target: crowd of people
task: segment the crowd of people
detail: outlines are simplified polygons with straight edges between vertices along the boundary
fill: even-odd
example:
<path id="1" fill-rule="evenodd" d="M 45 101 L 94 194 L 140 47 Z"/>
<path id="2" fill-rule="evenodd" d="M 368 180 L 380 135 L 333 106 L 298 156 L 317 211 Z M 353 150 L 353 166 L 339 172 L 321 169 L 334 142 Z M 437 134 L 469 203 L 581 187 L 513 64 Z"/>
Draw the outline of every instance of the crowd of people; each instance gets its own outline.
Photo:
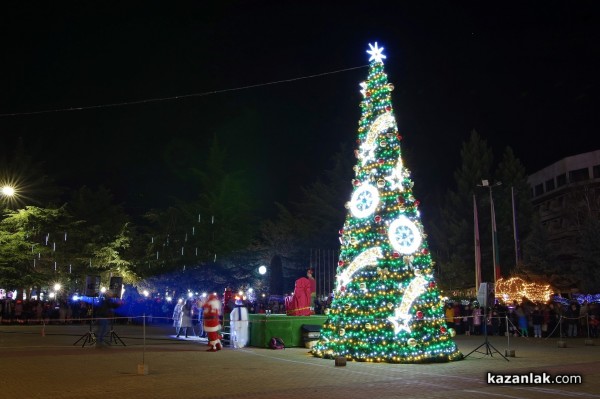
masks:
<path id="1" fill-rule="evenodd" d="M 538 304 L 527 302 L 508 305 L 496 304 L 484 310 L 477 302 L 448 301 L 445 307 L 445 316 L 447 325 L 455 330 L 457 334 L 474 335 L 508 335 L 537 338 L 558 337 L 586 337 L 597 338 L 599 332 L 600 304 L 583 302 L 583 305 L 574 300 L 567 305 L 558 303 Z"/>
<path id="2" fill-rule="evenodd" d="M 484 310 L 476 301 L 448 301 L 445 307 L 445 316 L 448 327 L 454 328 L 457 334 L 478 335 L 486 333 L 490 335 L 511 335 L 537 338 L 556 337 L 583 337 L 598 338 L 600 330 L 600 304 L 573 301 L 566 305 L 558 303 L 538 304 L 527 302 L 520 304 L 505 305 L 497 304 Z M 129 297 L 115 301 L 114 323 L 141 324 L 144 317 L 147 323 L 172 323 L 176 330 L 176 336 L 192 334 L 203 337 L 207 334 L 203 327 L 203 311 L 207 298 L 181 298 L 175 301 L 170 301 L 163 298 L 149 298 L 141 296 L 135 298 Z M 25 300 L 17 300 L 6 298 L 0 300 L 0 324 L 56 324 L 85 323 L 91 319 L 101 317 L 98 313 L 100 298 L 84 298 L 74 300 L 65 299 L 45 301 L 35 299 Z M 226 289 L 221 300 L 223 313 L 228 314 L 237 306 L 243 306 L 250 313 L 263 313 L 286 314 L 286 305 L 283 300 L 275 299 L 260 301 L 251 301 L 235 297 L 230 289 Z M 314 306 L 313 314 L 320 314 L 329 303 L 311 297 L 311 302 Z"/>
<path id="3" fill-rule="evenodd" d="M 0 299 L 0 324 L 61 324 L 84 323 L 97 316 L 96 312 L 103 296 L 99 297 L 79 297 L 75 299 L 43 300 L 34 299 L 18 300 L 10 298 Z M 182 297 L 176 300 L 169 300 L 162 297 L 154 298 L 142 296 L 128 297 L 121 299 L 113 299 L 117 305 L 114 311 L 115 323 L 142 323 L 142 318 L 146 318 L 146 323 L 172 323 L 174 319 L 173 311 L 178 303 L 185 305 L 185 317 L 182 327 L 190 327 L 190 321 L 195 327 L 198 322 L 206 297 Z M 241 299 L 242 305 L 251 313 L 286 313 L 283 300 L 267 298 L 263 300 L 253 300 Z M 235 306 L 235 297 L 229 288 L 222 297 L 224 312 L 229 313 Z M 181 330 L 184 335 L 185 330 Z"/>

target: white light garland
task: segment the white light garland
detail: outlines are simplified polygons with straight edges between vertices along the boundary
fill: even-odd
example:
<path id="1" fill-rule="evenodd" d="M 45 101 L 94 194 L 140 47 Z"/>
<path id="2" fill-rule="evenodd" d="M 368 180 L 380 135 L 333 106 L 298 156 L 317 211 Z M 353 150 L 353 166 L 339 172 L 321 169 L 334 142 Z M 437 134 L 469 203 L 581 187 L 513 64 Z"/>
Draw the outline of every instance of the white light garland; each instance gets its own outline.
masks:
<path id="1" fill-rule="evenodd" d="M 340 291 L 342 286 L 346 286 L 351 280 L 353 275 L 358 271 L 368 266 L 373 266 L 377 265 L 377 259 L 382 258 L 383 256 L 382 251 L 380 247 L 373 247 L 364 251 L 356 257 L 344 271 L 337 276 L 337 283 L 336 290 Z"/>
<path id="2" fill-rule="evenodd" d="M 395 335 L 396 334 L 403 330 L 410 333 L 411 331 L 409 323 L 413 317 L 408 313 L 410 309 L 417 297 L 427 290 L 425 285 L 427 282 L 425 278 L 417 271 L 415 271 L 415 277 L 409 284 L 404 293 L 400 306 L 394 309 L 394 316 L 389 316 L 388 319 L 394 326 Z"/>
<path id="3" fill-rule="evenodd" d="M 403 165 L 401 157 L 399 157 L 395 166 L 392 170 L 388 176 L 383 178 L 390 183 L 390 189 L 394 190 L 398 189 L 401 193 L 403 190 L 402 181 L 404 178 L 403 169 Z"/>
<path id="4" fill-rule="evenodd" d="M 378 117 L 376 119 L 371 125 L 368 132 L 365 141 L 361 144 L 360 153 L 361 161 L 364 163 L 369 160 L 374 160 L 376 145 L 376 140 L 379 134 L 392 127 L 396 128 L 395 117 L 390 113 L 386 112 Z"/>
<path id="5" fill-rule="evenodd" d="M 359 85 L 361 89 L 360 92 L 364 99 L 366 96 L 366 92 L 367 86 L 366 82 L 361 82 Z"/>

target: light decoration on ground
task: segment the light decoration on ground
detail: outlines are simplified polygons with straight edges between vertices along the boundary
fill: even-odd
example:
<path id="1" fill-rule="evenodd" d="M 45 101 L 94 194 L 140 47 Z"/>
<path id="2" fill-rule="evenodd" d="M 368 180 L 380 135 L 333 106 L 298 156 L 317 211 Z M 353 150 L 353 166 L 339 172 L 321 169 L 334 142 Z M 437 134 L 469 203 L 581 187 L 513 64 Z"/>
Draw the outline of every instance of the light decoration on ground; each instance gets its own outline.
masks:
<path id="1" fill-rule="evenodd" d="M 581 306 L 586 302 L 589 304 L 600 304 L 600 294 L 581 294 L 575 293 L 571 294 L 571 298 L 566 298 L 559 295 L 553 295 L 551 299 L 554 302 L 562 304 L 568 306 L 575 299 Z"/>
<path id="2" fill-rule="evenodd" d="M 549 284 L 544 284 L 532 282 L 527 282 L 519 277 L 513 277 L 508 279 L 500 279 L 496 282 L 495 291 L 495 297 L 507 304 L 511 304 L 515 302 L 520 304 L 525 299 L 535 303 L 548 303 L 554 291 Z"/>
<path id="3" fill-rule="evenodd" d="M 329 358 L 341 356 L 354 361 L 403 363 L 443 362 L 461 359 L 462 355 L 453 340 L 454 331 L 447 327 L 440 293 L 434 278 L 434 263 L 428 248 L 427 236 L 420 220 L 419 202 L 413 195 L 409 170 L 403 164 L 400 144 L 403 137 L 399 134 L 390 94 L 395 87 L 388 82 L 383 63 L 383 49 L 376 44 L 369 46 L 370 64 L 367 80 L 360 84 L 362 114 L 358 124 L 357 148 L 353 151 L 357 161 L 353 168 L 355 176 L 352 182 L 354 190 L 346 206 L 348 211 L 339 238 L 341 245 L 333 300 L 326 312 L 328 318 L 322 328 L 320 338 L 311 350 L 314 356 Z"/>

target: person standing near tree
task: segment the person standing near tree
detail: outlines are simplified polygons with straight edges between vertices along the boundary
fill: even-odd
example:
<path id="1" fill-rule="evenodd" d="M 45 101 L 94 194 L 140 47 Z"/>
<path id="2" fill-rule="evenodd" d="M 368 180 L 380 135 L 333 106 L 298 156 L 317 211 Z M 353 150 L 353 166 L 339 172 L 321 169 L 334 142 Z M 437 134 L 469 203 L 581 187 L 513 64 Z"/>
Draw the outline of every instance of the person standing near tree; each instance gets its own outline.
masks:
<path id="1" fill-rule="evenodd" d="M 199 330 L 198 335 L 199 337 L 203 338 L 207 335 L 206 334 L 204 330 L 204 324 L 203 315 L 204 309 L 203 309 L 206 299 L 203 297 L 199 297 L 201 298 L 198 298 L 195 304 L 195 310 L 197 314 L 197 318 Z"/>
<path id="2" fill-rule="evenodd" d="M 522 305 L 518 305 L 515 309 L 515 313 L 517 316 L 517 322 L 519 330 L 520 335 L 523 337 L 528 337 L 528 318 L 526 313 Z"/>
<path id="3" fill-rule="evenodd" d="M 183 299 L 180 298 L 174 308 L 172 317 L 173 319 L 173 327 L 175 327 L 175 330 L 178 338 L 181 327 L 182 320 L 183 304 Z"/>
<path id="4" fill-rule="evenodd" d="M 481 309 L 477 303 L 472 312 L 473 322 L 473 331 L 474 335 L 480 335 L 481 331 L 482 316 L 482 312 Z"/>
<path id="5" fill-rule="evenodd" d="M 220 319 L 222 309 L 222 305 L 217 295 L 213 293 L 209 295 L 208 299 L 204 305 L 203 309 L 204 329 L 208 336 L 208 341 L 209 349 L 206 351 L 215 352 L 222 349 L 222 344 L 220 340 L 221 337 L 219 332 L 221 328 Z"/>
<path id="6" fill-rule="evenodd" d="M 533 310 L 531 316 L 531 318 L 533 326 L 534 334 L 534 338 L 542 338 L 542 325 L 544 321 L 544 316 L 542 312 L 539 307 L 539 306 L 536 305 Z"/>
<path id="7" fill-rule="evenodd" d="M 191 299 L 188 299 L 183 306 L 181 312 L 181 324 L 176 337 L 180 337 L 181 329 L 184 329 L 185 338 L 188 338 L 188 328 L 193 329 L 193 322 L 192 309 L 193 307 Z"/>
<path id="8" fill-rule="evenodd" d="M 112 296 L 113 296 L 111 291 L 106 291 L 106 293 L 99 298 L 98 305 L 95 312 L 95 316 L 98 322 L 98 328 L 96 332 L 96 348 L 102 349 L 106 343 L 105 337 L 109 330 L 109 322 L 113 320 L 114 316 L 114 310 L 116 307 L 115 303 L 112 300 Z"/>
<path id="9" fill-rule="evenodd" d="M 570 337 L 578 337 L 579 311 L 579 307 L 577 303 L 574 302 L 570 304 L 565 315 L 567 320 L 568 329 L 567 336 Z"/>

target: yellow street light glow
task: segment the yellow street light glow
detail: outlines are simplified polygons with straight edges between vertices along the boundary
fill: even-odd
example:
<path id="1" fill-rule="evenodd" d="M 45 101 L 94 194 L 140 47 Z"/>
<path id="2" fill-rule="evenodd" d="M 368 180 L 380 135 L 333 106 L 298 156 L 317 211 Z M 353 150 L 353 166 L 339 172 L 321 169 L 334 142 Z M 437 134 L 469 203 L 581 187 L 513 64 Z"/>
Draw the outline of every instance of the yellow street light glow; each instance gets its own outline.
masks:
<path id="1" fill-rule="evenodd" d="M 2 195 L 9 197 L 11 197 L 15 195 L 15 189 L 11 186 L 6 185 L 2 187 L 1 191 Z"/>

